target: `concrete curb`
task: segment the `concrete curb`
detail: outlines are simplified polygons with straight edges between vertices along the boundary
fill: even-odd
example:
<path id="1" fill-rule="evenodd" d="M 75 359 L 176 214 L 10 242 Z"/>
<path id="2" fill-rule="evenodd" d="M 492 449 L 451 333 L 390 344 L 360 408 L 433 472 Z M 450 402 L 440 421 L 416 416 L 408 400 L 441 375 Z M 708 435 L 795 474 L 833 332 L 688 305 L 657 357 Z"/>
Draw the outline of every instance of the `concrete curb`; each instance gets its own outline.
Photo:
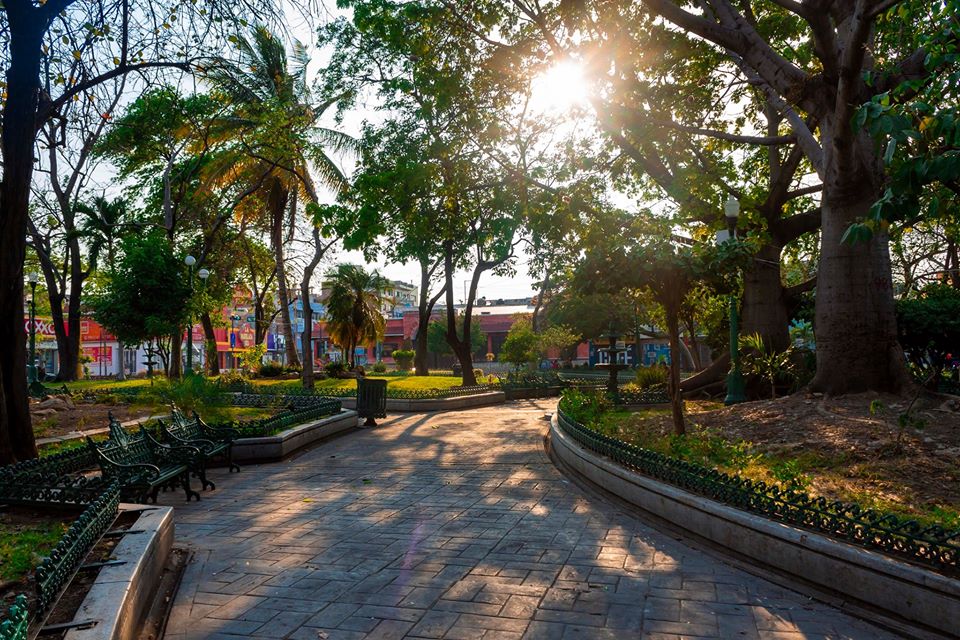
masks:
<path id="1" fill-rule="evenodd" d="M 581 446 L 561 429 L 556 414 L 551 418 L 550 447 L 560 461 L 590 481 L 649 513 L 774 571 L 787 574 L 828 593 L 840 594 L 856 608 L 880 613 L 913 626 L 913 630 L 923 633 L 917 626 L 937 635 L 928 637 L 956 637 L 960 615 L 960 582 L 934 572 L 811 532 L 754 515 L 690 493 L 631 471 Z"/>
<path id="2" fill-rule="evenodd" d="M 98 620 L 97 624 L 91 628 L 70 630 L 64 635 L 64 640 L 124 640 L 137 637 L 151 605 L 174 541 L 173 507 L 148 507 L 132 504 L 120 504 L 120 511 L 141 511 L 140 516 L 113 551 L 112 557 L 124 563 L 103 567 L 75 615 L 76 620 Z"/>
<path id="3" fill-rule="evenodd" d="M 280 460 L 294 452 L 317 441 L 335 434 L 358 426 L 357 412 L 350 410 L 343 410 L 338 414 L 328 416 L 315 421 L 295 426 L 274 436 L 240 438 L 233 442 L 233 461 L 242 462 L 255 461 L 259 462 Z"/>
<path id="4" fill-rule="evenodd" d="M 485 393 L 438 399 L 406 399 L 386 398 L 386 411 L 399 412 L 430 412 L 456 410 L 501 404 L 507 401 L 503 390 Z M 343 408 L 356 408 L 356 398 L 341 398 Z"/>

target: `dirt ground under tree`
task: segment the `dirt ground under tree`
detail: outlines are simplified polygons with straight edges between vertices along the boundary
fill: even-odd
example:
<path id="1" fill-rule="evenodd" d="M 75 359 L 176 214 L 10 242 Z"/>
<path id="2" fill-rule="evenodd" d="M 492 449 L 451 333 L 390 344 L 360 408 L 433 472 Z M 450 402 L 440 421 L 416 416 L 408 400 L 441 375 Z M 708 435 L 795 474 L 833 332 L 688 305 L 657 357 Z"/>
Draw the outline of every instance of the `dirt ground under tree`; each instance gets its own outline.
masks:
<path id="1" fill-rule="evenodd" d="M 748 442 L 751 453 L 762 454 L 763 464 L 753 464 L 738 471 L 746 476 L 772 482 L 771 466 L 788 462 L 803 476 L 804 488 L 810 493 L 914 517 L 926 523 L 960 529 L 960 398 L 937 396 L 918 398 L 910 412 L 911 423 L 900 427 L 900 418 L 913 398 L 871 393 L 830 398 L 817 394 L 800 393 L 783 398 L 750 402 L 727 407 L 715 402 L 686 401 L 689 433 L 722 437 L 726 442 Z M 618 421 L 619 436 L 644 446 L 643 440 L 660 437 L 666 443 L 673 428 L 668 410 L 640 411 Z"/>

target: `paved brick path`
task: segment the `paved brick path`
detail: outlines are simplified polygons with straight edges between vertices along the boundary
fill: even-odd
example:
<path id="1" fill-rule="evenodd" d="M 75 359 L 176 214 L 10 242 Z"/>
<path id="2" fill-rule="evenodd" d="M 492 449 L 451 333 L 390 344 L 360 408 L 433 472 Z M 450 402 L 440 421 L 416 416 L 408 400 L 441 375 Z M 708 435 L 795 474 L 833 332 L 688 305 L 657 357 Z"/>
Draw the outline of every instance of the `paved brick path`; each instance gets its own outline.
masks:
<path id="1" fill-rule="evenodd" d="M 436 415 L 409 415 L 387 420 L 381 428 L 346 435 L 284 463 L 245 467 L 239 475 L 216 471 L 217 491 L 204 493 L 202 502 L 185 505 L 179 493 L 166 494 L 166 503 L 176 507 L 177 542 L 196 550 L 176 598 L 166 636 L 170 640 L 194 638 L 287 638 L 311 640 L 349 638 L 551 639 L 594 638 L 890 638 L 886 633 L 831 608 L 733 568 L 654 529 L 570 483 L 552 465 L 543 450 L 544 414 L 554 406 L 544 401 Z"/>

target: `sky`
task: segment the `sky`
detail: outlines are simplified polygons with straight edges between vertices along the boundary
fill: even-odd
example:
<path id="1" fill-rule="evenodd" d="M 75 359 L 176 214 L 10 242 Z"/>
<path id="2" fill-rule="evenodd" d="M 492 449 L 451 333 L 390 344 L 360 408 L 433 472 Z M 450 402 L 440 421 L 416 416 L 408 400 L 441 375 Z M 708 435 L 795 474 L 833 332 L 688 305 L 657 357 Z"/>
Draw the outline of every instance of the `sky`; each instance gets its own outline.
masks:
<path id="1" fill-rule="evenodd" d="M 536 292 L 534 280 L 528 272 L 526 256 L 521 254 L 514 260 L 514 274 L 499 276 L 489 272 L 483 274 L 479 284 L 477 296 L 491 299 L 532 297 Z M 562 69 L 557 73 L 550 74 L 534 84 L 534 100 L 538 107 L 545 110 L 570 108 L 575 101 L 585 99 L 585 92 L 578 89 L 576 69 Z M 414 262 L 407 264 L 388 263 L 382 260 L 368 263 L 360 251 L 341 251 L 334 258 L 333 262 L 350 262 L 368 265 L 377 269 L 386 277 L 419 285 L 420 275 L 419 265 Z M 311 63 L 307 70 L 314 75 L 321 69 L 327 56 L 325 52 L 316 49 L 316 24 L 308 24 L 295 9 L 287 8 L 288 27 L 292 36 L 311 48 Z M 358 100 L 358 107 L 344 117 L 340 130 L 352 135 L 359 135 L 364 121 L 379 119 L 372 103 Z M 456 302 L 461 302 L 471 275 L 471 271 L 461 271 L 454 276 Z M 327 3 L 328 16 L 313 19 L 318 22 L 349 13 L 332 8 L 332 3 Z M 323 123 L 328 126 L 333 125 L 332 121 Z"/>

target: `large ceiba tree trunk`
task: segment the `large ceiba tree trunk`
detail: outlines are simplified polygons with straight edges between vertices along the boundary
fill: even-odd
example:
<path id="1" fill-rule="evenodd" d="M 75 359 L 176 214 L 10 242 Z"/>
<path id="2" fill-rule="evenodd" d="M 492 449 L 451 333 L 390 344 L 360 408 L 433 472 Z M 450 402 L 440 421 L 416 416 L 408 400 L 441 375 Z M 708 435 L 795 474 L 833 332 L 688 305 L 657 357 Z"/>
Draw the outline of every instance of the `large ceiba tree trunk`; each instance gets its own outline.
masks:
<path id="1" fill-rule="evenodd" d="M 887 235 L 878 232 L 867 242 L 841 242 L 850 225 L 866 217 L 870 208 L 880 195 L 882 172 L 873 141 L 863 135 L 854 135 L 849 123 L 828 120 L 822 123 L 825 175 L 822 208 L 822 233 L 814 326 L 817 348 L 817 370 L 810 389 L 835 394 L 868 390 L 897 392 L 909 383 L 904 356 L 897 341 L 891 270 Z"/>
<path id="2" fill-rule="evenodd" d="M 763 246 L 752 261 L 752 268 L 745 270 L 743 274 L 742 329 L 743 336 L 758 333 L 763 339 L 765 344 L 777 351 L 782 351 L 789 347 L 789 314 L 786 293 L 781 281 L 780 260 L 781 246 L 770 243 Z"/>
<path id="3" fill-rule="evenodd" d="M 39 81 L 43 34 L 47 26 L 47 20 L 41 17 L 31 3 L 8 3 L 5 9 L 8 18 L 9 62 L 6 75 L 7 93 L 0 136 L 3 155 L 3 178 L 0 184 L 0 346 L 0 464 L 37 457 L 29 410 L 26 373 L 26 344 L 23 319 L 25 242 L 40 89 Z"/>
<path id="4" fill-rule="evenodd" d="M 284 338 L 286 362 L 287 366 L 294 367 L 300 367 L 300 360 L 297 352 L 294 332 L 290 316 L 290 298 L 285 268 L 283 229 L 289 195 L 288 191 L 279 179 L 273 179 L 268 196 L 268 202 L 271 213 L 271 244 L 274 251 L 277 267 L 278 296 L 281 309 L 277 320 Z"/>

